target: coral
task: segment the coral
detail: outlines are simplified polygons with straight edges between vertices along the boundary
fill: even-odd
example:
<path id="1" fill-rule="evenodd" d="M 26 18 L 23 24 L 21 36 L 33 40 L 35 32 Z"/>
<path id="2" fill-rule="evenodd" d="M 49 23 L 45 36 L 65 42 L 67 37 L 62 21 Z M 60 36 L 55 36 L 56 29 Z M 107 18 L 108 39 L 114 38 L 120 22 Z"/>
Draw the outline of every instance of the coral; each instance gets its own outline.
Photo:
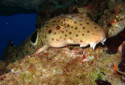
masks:
<path id="1" fill-rule="evenodd" d="M 125 10 L 124 12 L 125 6 L 125 2 L 121 0 L 119 1 L 115 1 L 118 3 L 114 3 L 114 6 L 113 4 L 111 8 L 110 4 L 108 7 L 110 8 L 104 10 L 104 12 L 101 16 L 101 19 L 99 21 L 100 25 L 103 26 L 104 29 L 106 30 L 108 38 L 115 36 L 119 33 L 124 30 L 125 24 Z"/>
<path id="2" fill-rule="evenodd" d="M 48 85 L 59 85 L 57 84 L 64 85 L 72 85 L 70 84 L 79 85 L 119 85 L 124 84 L 125 78 L 124 72 L 125 56 L 125 48 L 124 43 L 119 47 L 119 51 L 117 53 L 118 46 L 125 40 L 124 17 L 124 4 L 123 0 L 93 0 L 95 1 L 84 6 L 84 8 L 80 9 L 89 14 L 92 18 L 94 20 L 104 27 L 107 33 L 108 37 L 110 37 L 105 44 L 105 46 L 100 45 L 99 44 L 95 50 L 94 50 L 90 48 L 83 48 L 85 49 L 75 46 L 70 46 L 62 48 L 50 48 L 42 53 L 36 56 L 23 56 L 23 59 L 19 60 L 14 63 L 1 62 L 0 71 L 0 85 L 21 85 L 19 84 L 28 85 L 39 85 L 43 84 Z M 62 1 L 50 0 L 42 0 L 49 3 L 43 4 L 42 3 L 40 8 L 44 7 L 48 7 L 47 8 L 43 8 L 38 14 L 38 18 L 40 18 L 40 23 L 44 24 L 44 21 L 63 12 L 64 13 L 74 12 L 74 9 L 69 11 L 70 6 L 71 8 L 76 7 L 65 3 L 68 1 L 66 0 L 62 3 Z M 117 28 L 117 24 L 119 26 L 118 30 L 114 31 L 111 29 Z M 74 0 L 69 0 L 70 4 L 74 4 L 73 3 Z M 50 5 L 51 9 L 48 9 Z M 68 11 L 64 9 L 66 9 L 67 7 Z M 43 18 L 43 15 L 47 15 L 45 16 Z M 85 9 L 89 9 L 89 11 L 87 10 Z M 119 73 L 121 74 L 123 75 L 119 75 Z M 91 3 L 96 3 L 94 4 Z M 103 4 L 108 4 L 106 5 Z"/>
<path id="3" fill-rule="evenodd" d="M 51 48 L 47 50 L 35 57 L 36 56 L 33 57 L 27 56 L 23 58 L 23 59 L 9 65 L 7 67 L 9 70 L 9 72 L 4 74 L 0 76 L 0 85 L 4 85 L 9 84 L 7 85 L 12 85 L 17 84 L 15 85 L 20 85 L 20 83 L 26 85 L 42 85 L 40 84 L 53 85 L 58 84 L 65 85 L 69 85 L 73 84 L 76 85 L 80 84 L 85 85 L 96 85 L 96 84 L 95 80 L 100 79 L 104 81 L 108 81 L 109 82 L 113 85 L 118 85 L 121 83 L 120 76 L 117 75 L 114 70 L 114 64 L 118 64 L 120 60 L 120 53 L 118 53 L 114 55 L 110 55 L 106 53 L 106 48 L 107 47 L 103 48 L 99 46 L 93 52 L 93 49 L 89 48 L 87 48 L 83 49 L 79 47 L 74 47 L 71 51 L 71 49 L 66 47 L 64 48 Z M 83 59 L 83 52 L 84 50 L 84 54 L 88 56 L 85 57 L 94 56 L 94 59 L 84 62 L 84 63 L 80 61 Z"/>
<path id="4" fill-rule="evenodd" d="M 125 41 L 120 45 L 119 50 L 122 54 L 120 63 L 118 65 L 118 71 L 123 74 L 125 75 Z"/>
<path id="5" fill-rule="evenodd" d="M 111 25 L 113 25 L 109 28 L 108 33 L 108 37 L 112 37 L 115 36 L 123 30 L 124 30 L 125 24 L 125 11 L 123 10 L 122 12 L 115 15 L 115 19 L 112 19 L 111 21 Z"/>

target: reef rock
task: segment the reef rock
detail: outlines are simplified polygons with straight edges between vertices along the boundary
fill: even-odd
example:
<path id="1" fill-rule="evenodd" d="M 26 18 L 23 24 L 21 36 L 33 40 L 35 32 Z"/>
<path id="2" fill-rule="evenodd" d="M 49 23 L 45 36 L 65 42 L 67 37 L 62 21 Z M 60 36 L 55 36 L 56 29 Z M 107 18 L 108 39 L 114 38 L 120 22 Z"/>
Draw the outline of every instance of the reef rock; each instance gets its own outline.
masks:
<path id="1" fill-rule="evenodd" d="M 119 53 L 111 55 L 106 53 L 107 48 L 97 47 L 94 52 L 93 49 L 89 48 L 83 49 L 79 47 L 75 47 L 71 49 L 71 47 L 66 47 L 64 48 L 50 48 L 49 50 L 45 51 L 37 56 L 32 56 L 34 57 L 27 56 L 20 60 L 7 66 L 8 72 L 0 76 L 0 85 L 21 85 L 19 84 L 26 85 L 69 85 L 73 84 L 74 85 L 100 85 L 99 82 L 102 85 L 105 85 L 107 81 L 108 85 L 120 85 L 122 82 L 119 75 L 116 72 L 114 68 L 120 61 L 121 57 L 121 53 Z"/>

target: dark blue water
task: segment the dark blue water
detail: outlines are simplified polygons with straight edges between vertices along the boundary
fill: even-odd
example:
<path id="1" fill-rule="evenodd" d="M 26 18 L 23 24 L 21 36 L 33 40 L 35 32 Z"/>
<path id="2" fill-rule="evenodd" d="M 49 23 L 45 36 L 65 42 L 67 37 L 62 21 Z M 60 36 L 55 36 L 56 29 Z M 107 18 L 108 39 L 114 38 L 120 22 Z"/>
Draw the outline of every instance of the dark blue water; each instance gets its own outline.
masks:
<path id="1" fill-rule="evenodd" d="M 7 45 L 9 40 L 12 39 L 14 44 L 17 45 L 24 41 L 36 28 L 35 29 L 36 18 L 36 14 L 17 14 L 19 15 L 7 16 L 0 16 L 0 58 L 2 55 L 3 51 Z"/>

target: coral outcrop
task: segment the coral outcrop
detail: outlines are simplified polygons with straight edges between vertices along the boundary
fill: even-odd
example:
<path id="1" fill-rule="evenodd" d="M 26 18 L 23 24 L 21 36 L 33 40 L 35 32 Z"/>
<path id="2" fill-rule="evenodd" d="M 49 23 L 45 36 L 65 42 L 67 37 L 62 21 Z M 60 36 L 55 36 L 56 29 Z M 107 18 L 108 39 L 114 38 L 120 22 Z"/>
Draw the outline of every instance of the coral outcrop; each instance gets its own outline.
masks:
<path id="1" fill-rule="evenodd" d="M 87 48 L 83 49 L 79 47 L 75 47 L 71 49 L 71 47 L 59 48 L 51 48 L 47 50 L 40 54 L 41 55 L 31 57 L 29 56 L 24 57 L 23 59 L 14 63 L 10 64 L 7 66 L 8 72 L 0 76 L 0 85 L 7 85 L 5 84 L 12 85 L 20 85 L 20 83 L 26 85 L 39 85 L 43 84 L 48 85 L 53 85 L 57 84 L 66 85 L 72 85 L 70 84 L 79 85 L 77 84 L 84 85 L 96 85 L 96 81 L 99 79 L 103 81 L 107 81 L 113 85 L 120 85 L 122 82 L 119 75 L 117 74 L 115 69 L 114 68 L 120 61 L 121 57 L 121 53 L 111 54 L 111 55 L 106 53 L 107 48 L 98 46 L 94 52 L 91 48 Z M 84 61 L 84 60 L 88 60 L 89 61 Z"/>

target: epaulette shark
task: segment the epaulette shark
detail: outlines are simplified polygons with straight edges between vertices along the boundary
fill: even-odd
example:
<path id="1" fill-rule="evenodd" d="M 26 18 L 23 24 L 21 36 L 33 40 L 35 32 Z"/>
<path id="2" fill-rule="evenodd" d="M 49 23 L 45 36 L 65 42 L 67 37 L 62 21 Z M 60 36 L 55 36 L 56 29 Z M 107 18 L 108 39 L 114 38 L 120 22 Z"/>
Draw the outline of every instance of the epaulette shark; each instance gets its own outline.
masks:
<path id="1" fill-rule="evenodd" d="M 75 14 L 71 14 L 61 15 L 48 20 L 49 21 L 46 21 L 44 25 L 41 26 L 41 28 L 37 29 L 22 43 L 18 46 L 17 47 L 12 45 L 12 42 L 10 47 L 9 45 L 8 47 L 4 53 L 3 58 L 4 58 L 10 61 L 14 61 L 20 59 L 25 56 L 27 55 L 34 54 L 38 54 L 49 47 L 63 47 L 69 45 L 80 45 L 80 47 L 85 47 L 89 45 L 90 45 L 90 47 L 94 49 L 97 44 L 101 42 L 103 45 L 104 41 L 105 43 L 106 37 L 104 30 L 87 16 L 86 14 L 80 13 L 73 13 Z"/>

